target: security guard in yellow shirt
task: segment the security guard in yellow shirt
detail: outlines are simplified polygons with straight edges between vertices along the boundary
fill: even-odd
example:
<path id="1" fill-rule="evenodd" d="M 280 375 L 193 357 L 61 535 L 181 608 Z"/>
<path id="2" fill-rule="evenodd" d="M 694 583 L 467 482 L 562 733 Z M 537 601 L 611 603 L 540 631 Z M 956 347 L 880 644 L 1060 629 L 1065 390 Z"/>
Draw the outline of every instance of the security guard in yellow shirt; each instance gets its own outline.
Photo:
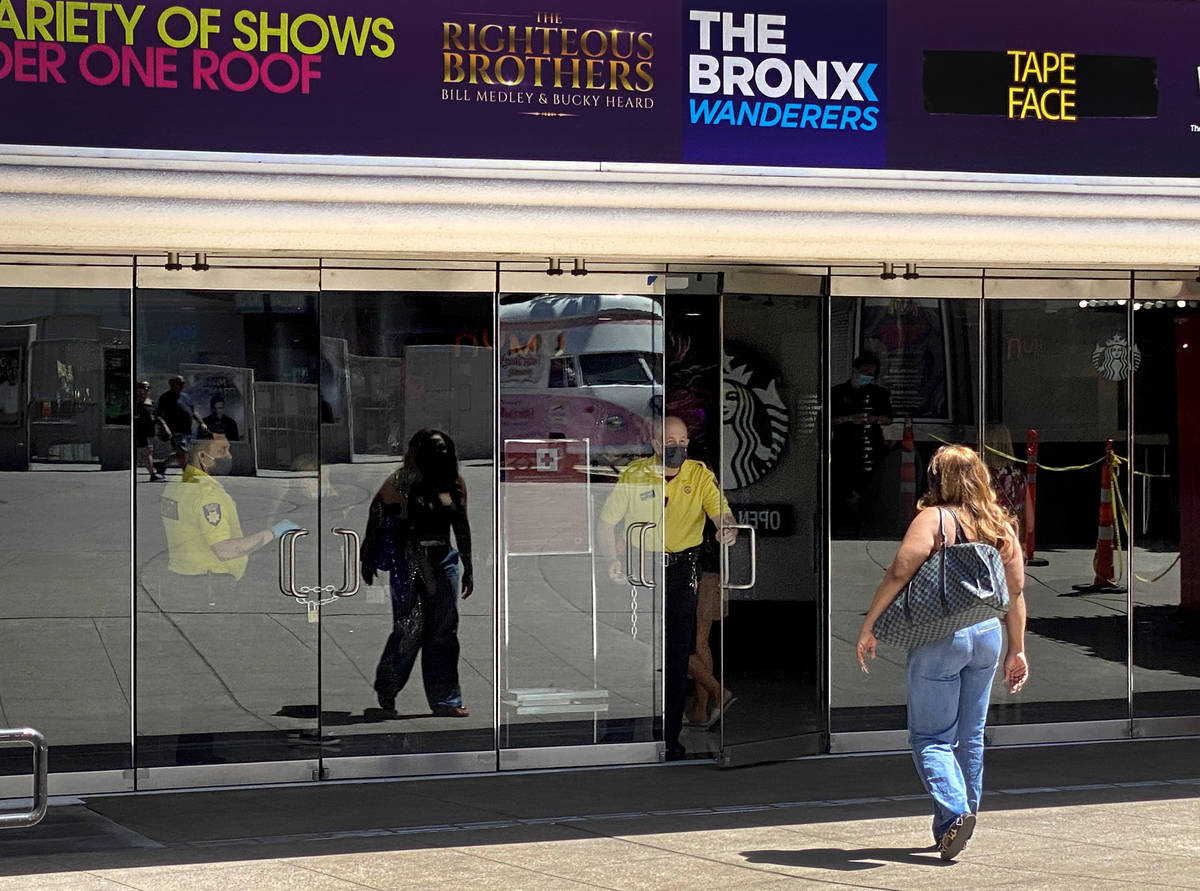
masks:
<path id="1" fill-rule="evenodd" d="M 168 567 L 171 573 L 203 584 L 209 593 L 231 588 L 244 575 L 250 554 L 269 544 L 285 532 L 300 527 L 291 520 L 282 520 L 273 527 L 248 535 L 243 535 L 235 503 L 216 476 L 228 473 L 232 460 L 228 440 L 223 434 L 213 434 L 212 439 L 194 440 L 182 477 L 168 484 L 161 499 L 161 512 L 169 550 Z"/>
<path id="2" fill-rule="evenodd" d="M 666 566 L 665 593 L 666 628 L 664 730 L 667 758 L 674 761 L 686 754 L 679 741 L 686 693 L 688 660 L 695 647 L 695 640 L 700 552 L 706 515 L 718 526 L 718 542 L 732 544 L 737 530 L 730 528 L 736 521 L 712 471 L 702 462 L 686 458 L 689 439 L 685 423 L 672 415 L 664 420 L 664 442 L 653 441 L 655 456 L 635 460 L 625 467 L 601 510 L 600 521 L 610 527 L 612 534 L 599 536 L 600 551 L 609 558 L 609 576 L 619 583 L 626 580 L 620 560 L 616 557 L 623 528 L 634 522 L 656 523 L 646 534 L 646 550 L 661 552 Z"/>

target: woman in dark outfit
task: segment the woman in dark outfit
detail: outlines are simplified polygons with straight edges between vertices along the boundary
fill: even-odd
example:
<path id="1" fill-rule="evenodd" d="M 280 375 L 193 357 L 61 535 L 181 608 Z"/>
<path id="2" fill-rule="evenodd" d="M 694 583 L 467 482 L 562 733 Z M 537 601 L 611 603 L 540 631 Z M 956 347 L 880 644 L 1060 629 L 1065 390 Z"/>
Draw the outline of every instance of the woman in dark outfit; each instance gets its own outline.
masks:
<path id="1" fill-rule="evenodd" d="M 470 712 L 463 707 L 458 675 L 457 602 L 460 558 L 462 562 L 462 597 L 469 597 L 474 587 L 465 483 L 460 476 L 454 443 L 446 433 L 435 429 L 421 429 L 411 439 L 402 466 L 387 478 L 372 502 L 361 558 L 362 579 L 370 586 L 378 570 L 388 570 L 394 624 L 377 667 L 374 685 L 381 710 L 395 716 L 395 697 L 408 681 L 419 649 L 422 661 L 422 675 L 427 699 L 434 716 L 467 717 Z M 450 545 L 451 529 L 457 549 Z"/>

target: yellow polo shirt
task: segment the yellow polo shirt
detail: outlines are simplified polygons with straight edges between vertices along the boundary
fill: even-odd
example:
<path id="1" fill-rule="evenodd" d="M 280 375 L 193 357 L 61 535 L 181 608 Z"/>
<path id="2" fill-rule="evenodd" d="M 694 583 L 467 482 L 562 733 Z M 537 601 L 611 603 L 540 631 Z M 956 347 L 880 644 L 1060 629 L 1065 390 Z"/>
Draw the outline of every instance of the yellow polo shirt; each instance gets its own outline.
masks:
<path id="1" fill-rule="evenodd" d="M 187 465 L 180 479 L 166 484 L 160 506 L 169 552 L 168 568 L 179 575 L 228 574 L 239 580 L 244 574 L 249 559 L 245 556 L 222 562 L 212 550 L 212 544 L 243 537 L 236 506 L 220 482 L 194 466 Z"/>
<path id="2" fill-rule="evenodd" d="M 688 459 L 665 485 L 662 472 L 654 456 L 634 460 L 623 469 L 602 508 L 600 518 L 603 523 L 613 527 L 618 523 L 649 522 L 657 524 L 646 535 L 646 548 L 655 551 L 678 552 L 702 544 L 705 515 L 716 522 L 723 513 L 730 511 L 729 505 L 720 490 L 713 472 L 702 462 Z"/>

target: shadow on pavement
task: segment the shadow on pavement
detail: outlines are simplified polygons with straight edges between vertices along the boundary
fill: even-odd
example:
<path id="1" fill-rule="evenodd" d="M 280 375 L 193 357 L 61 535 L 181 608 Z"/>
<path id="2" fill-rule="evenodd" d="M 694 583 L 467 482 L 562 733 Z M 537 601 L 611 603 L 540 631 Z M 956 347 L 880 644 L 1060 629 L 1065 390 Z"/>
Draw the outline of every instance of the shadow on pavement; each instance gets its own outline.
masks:
<path id="1" fill-rule="evenodd" d="M 938 868 L 952 866 L 952 862 L 941 860 L 935 845 L 927 848 L 913 848 L 909 847 L 848 849 L 830 848 L 744 851 L 740 853 L 748 862 L 786 866 L 824 869 L 838 871 L 859 871 L 878 868 L 888 862 Z"/>

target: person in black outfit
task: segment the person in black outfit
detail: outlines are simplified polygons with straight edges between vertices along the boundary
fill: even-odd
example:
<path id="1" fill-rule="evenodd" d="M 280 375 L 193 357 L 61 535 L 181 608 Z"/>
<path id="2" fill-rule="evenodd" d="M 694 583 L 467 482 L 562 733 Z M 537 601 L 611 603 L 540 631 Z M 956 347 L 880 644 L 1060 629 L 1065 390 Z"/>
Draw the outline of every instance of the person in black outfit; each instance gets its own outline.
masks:
<path id="1" fill-rule="evenodd" d="M 408 680 L 420 649 L 425 696 L 434 716 L 467 717 L 470 712 L 463 706 L 458 673 L 459 644 L 457 603 L 460 559 L 462 564 L 462 598 L 473 592 L 473 573 L 466 487 L 459 473 L 455 448 L 450 436 L 438 429 L 421 429 L 411 438 L 402 466 L 387 478 L 372 502 L 361 554 L 362 579 L 372 585 L 378 570 L 388 570 L 394 623 L 377 667 L 374 686 L 380 707 L 387 716 L 395 717 L 395 698 Z M 451 529 L 457 549 L 450 544 Z"/>
<path id="2" fill-rule="evenodd" d="M 169 378 L 169 390 L 160 395 L 157 405 L 158 413 L 171 432 L 170 440 L 178 465 L 181 469 L 187 467 L 188 455 L 192 445 L 192 420 L 198 422 L 201 433 L 207 433 L 207 426 L 195 408 L 189 396 L 184 392 L 185 378 L 177 373 Z"/>
<path id="3" fill-rule="evenodd" d="M 830 405 L 832 433 L 831 454 L 831 488 L 833 531 L 835 535 L 854 537 L 873 528 L 872 515 L 877 510 L 882 469 L 887 452 L 882 426 L 892 423 L 892 410 L 889 391 L 875 383 L 879 370 L 879 357 L 871 352 L 864 352 L 853 360 L 850 380 L 830 388 Z"/>
<path id="4" fill-rule="evenodd" d="M 210 414 L 204 418 L 203 422 L 207 430 L 201 434 L 205 438 L 211 438 L 212 434 L 218 433 L 224 435 L 231 442 L 240 440 L 239 429 L 236 421 L 232 417 L 225 415 L 225 399 L 219 394 L 213 396 L 210 402 Z"/>
<path id="5" fill-rule="evenodd" d="M 136 397 L 134 401 L 134 410 L 133 429 L 135 450 L 139 460 L 148 470 L 150 482 L 161 482 L 166 480 L 165 476 L 157 472 L 153 460 L 153 440 L 161 428 L 167 437 L 171 436 L 169 430 L 159 418 L 154 404 L 150 397 L 150 385 L 148 381 L 139 381 L 136 388 Z"/>

